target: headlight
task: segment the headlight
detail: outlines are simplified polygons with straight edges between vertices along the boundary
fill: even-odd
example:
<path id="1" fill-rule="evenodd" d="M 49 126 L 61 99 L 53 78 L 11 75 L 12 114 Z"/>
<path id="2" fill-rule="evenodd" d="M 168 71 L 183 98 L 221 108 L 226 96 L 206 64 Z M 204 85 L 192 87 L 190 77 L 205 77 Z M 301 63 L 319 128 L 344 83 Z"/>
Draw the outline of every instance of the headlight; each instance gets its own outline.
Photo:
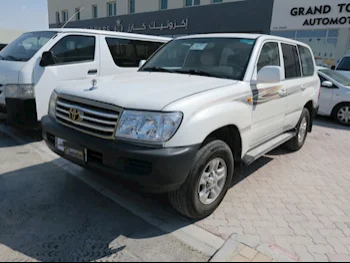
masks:
<path id="1" fill-rule="evenodd" d="M 118 125 L 116 134 L 116 138 L 122 138 L 126 139 L 142 141 L 147 142 L 161 143 L 167 141 L 174 135 L 178 128 L 184 115 L 180 112 L 167 113 L 149 112 L 133 111 L 125 110 L 122 115 Z"/>
<path id="2" fill-rule="evenodd" d="M 53 117 L 55 118 L 56 116 L 56 105 L 58 94 L 54 91 L 51 96 L 50 98 L 49 105 L 49 110 L 48 114 Z"/>
<path id="3" fill-rule="evenodd" d="M 29 84 L 9 84 L 5 86 L 5 97 L 8 98 L 15 98 L 26 99 L 30 99 L 35 97 L 34 86 L 35 85 Z"/>

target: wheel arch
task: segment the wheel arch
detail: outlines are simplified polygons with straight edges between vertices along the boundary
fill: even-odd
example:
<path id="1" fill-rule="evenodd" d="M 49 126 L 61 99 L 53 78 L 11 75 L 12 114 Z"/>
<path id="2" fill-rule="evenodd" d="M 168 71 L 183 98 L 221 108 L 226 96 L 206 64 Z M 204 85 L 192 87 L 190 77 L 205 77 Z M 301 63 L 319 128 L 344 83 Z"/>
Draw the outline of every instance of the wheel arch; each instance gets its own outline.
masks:
<path id="1" fill-rule="evenodd" d="M 231 150 L 233 154 L 235 160 L 240 161 L 242 157 L 242 138 L 239 130 L 237 126 L 235 125 L 228 125 L 217 129 L 212 132 L 206 137 L 201 146 L 201 147 L 214 140 L 219 139 L 227 143 Z"/>

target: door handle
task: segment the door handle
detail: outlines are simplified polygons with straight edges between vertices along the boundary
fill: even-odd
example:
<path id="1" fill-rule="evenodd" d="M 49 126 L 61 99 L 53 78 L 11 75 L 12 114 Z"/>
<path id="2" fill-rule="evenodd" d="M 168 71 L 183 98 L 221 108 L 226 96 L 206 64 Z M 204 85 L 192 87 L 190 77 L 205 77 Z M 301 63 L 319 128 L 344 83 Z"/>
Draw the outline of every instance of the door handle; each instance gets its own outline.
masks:
<path id="1" fill-rule="evenodd" d="M 305 85 L 301 85 L 301 89 L 303 92 L 306 88 L 306 86 Z"/>
<path id="2" fill-rule="evenodd" d="M 88 73 L 90 75 L 99 73 L 98 72 L 98 70 L 96 69 L 92 70 L 89 70 Z"/>

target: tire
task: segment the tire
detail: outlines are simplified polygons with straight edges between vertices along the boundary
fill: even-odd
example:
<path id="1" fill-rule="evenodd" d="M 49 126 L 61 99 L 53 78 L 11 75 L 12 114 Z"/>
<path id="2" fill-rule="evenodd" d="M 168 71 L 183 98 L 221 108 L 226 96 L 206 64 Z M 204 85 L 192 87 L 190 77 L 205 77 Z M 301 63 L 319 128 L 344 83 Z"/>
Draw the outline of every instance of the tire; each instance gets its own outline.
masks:
<path id="1" fill-rule="evenodd" d="M 287 142 L 285 146 L 290 150 L 292 151 L 296 151 L 300 150 L 303 146 L 306 140 L 309 129 L 311 123 L 311 119 L 309 110 L 306 108 L 304 108 L 297 126 L 296 127 L 296 136 Z"/>
<path id="2" fill-rule="evenodd" d="M 214 140 L 204 145 L 197 153 L 187 179 L 185 183 L 181 187 L 181 188 L 168 194 L 169 200 L 174 209 L 186 217 L 193 219 L 202 219 L 213 213 L 223 200 L 231 184 L 234 170 L 234 158 L 230 147 L 224 142 L 220 140 Z M 221 192 L 217 197 L 217 198 L 210 203 L 203 203 L 201 199 L 200 194 L 204 192 L 212 186 L 208 186 L 204 187 L 201 180 L 202 176 L 207 175 L 211 167 L 213 167 L 208 165 L 216 162 L 222 163 L 217 167 L 222 167 L 216 171 L 218 171 L 226 167 L 226 178 L 225 182 L 221 181 L 218 181 L 217 185 L 223 185 Z M 216 194 L 209 193 L 208 200 L 209 202 L 210 197 Z M 211 180 L 208 176 L 206 180 Z M 202 198 L 206 198 L 204 194 Z"/>
<path id="3" fill-rule="evenodd" d="M 336 106 L 333 111 L 332 116 L 338 123 L 343 125 L 350 126 L 350 115 L 344 116 L 344 114 L 350 114 L 350 103 L 343 103 Z M 342 114 L 345 118 L 341 118 Z"/>

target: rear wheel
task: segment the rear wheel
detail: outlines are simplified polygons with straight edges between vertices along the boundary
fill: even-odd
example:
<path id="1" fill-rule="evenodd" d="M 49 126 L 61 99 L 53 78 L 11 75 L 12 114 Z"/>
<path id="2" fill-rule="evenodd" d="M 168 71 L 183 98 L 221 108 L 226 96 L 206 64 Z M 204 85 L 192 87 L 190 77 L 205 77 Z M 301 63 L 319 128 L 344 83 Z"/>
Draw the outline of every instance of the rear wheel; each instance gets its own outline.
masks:
<path id="1" fill-rule="evenodd" d="M 169 200 L 175 210 L 187 217 L 194 219 L 201 219 L 210 215 L 219 206 L 226 194 L 230 186 L 232 179 L 234 167 L 234 160 L 232 152 L 229 146 L 224 142 L 220 140 L 214 140 L 203 146 L 198 152 L 193 163 L 193 166 L 185 183 L 177 190 L 169 193 Z"/>
<path id="2" fill-rule="evenodd" d="M 296 128 L 296 135 L 291 140 L 286 143 L 286 147 L 291 150 L 293 151 L 297 151 L 301 149 L 305 143 L 310 125 L 310 113 L 308 109 L 304 108 L 302 112 L 302 114 L 298 124 Z"/>
<path id="3" fill-rule="evenodd" d="M 346 103 L 339 105 L 335 108 L 333 112 L 333 116 L 336 120 L 339 123 L 345 125 L 350 125 L 350 103 Z"/>

